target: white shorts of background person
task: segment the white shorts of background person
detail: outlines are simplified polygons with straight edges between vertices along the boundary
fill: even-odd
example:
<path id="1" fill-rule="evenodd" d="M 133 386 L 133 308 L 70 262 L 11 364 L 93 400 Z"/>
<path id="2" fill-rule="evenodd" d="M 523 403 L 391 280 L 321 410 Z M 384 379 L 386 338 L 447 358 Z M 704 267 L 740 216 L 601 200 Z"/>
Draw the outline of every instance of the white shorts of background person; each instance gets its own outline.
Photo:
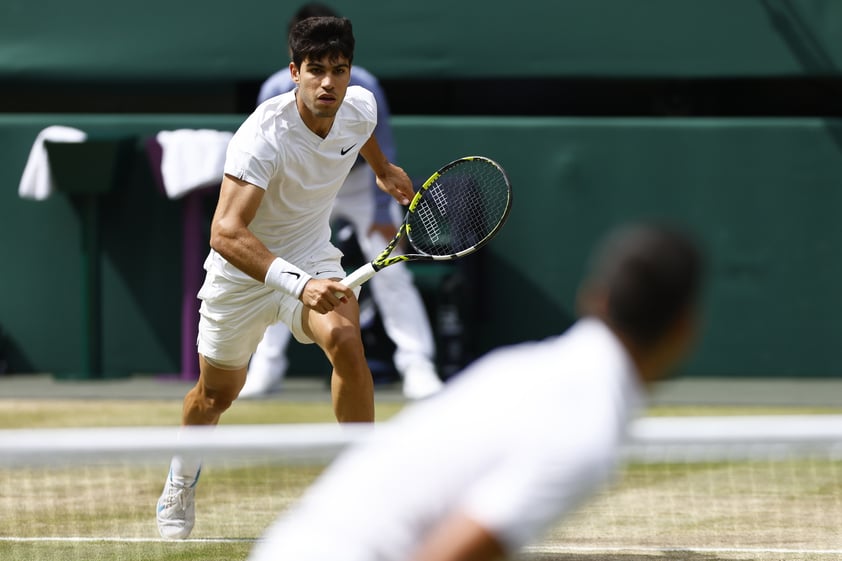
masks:
<path id="1" fill-rule="evenodd" d="M 433 334 L 424 304 L 408 268 L 403 263 L 384 268 L 368 282 L 372 297 L 381 316 L 385 331 L 395 345 L 394 364 L 402 378 L 404 396 L 410 399 L 420 399 L 436 393 L 442 385 L 434 364 L 435 348 Z M 358 165 L 353 168 L 338 194 L 332 212 L 332 220 L 345 219 L 353 225 L 362 252 L 366 259 L 373 260 L 388 242 L 380 233 L 371 231 L 375 213 L 374 196 L 372 191 L 373 175 L 368 166 Z M 240 394 L 241 398 L 261 396 L 279 388 L 288 367 L 286 350 L 290 337 L 290 329 L 283 323 L 276 323 L 267 329 L 251 360 L 245 385 Z"/>

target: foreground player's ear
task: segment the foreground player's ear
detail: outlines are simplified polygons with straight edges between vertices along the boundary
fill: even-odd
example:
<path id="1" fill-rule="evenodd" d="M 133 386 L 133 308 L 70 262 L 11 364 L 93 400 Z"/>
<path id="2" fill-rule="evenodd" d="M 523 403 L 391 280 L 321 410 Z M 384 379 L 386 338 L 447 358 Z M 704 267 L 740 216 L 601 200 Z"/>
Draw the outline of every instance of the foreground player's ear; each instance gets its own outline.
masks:
<path id="1" fill-rule="evenodd" d="M 297 67 L 294 62 L 290 62 L 289 67 L 291 78 L 297 85 L 300 81 L 300 71 Z"/>
<path id="2" fill-rule="evenodd" d="M 698 340 L 701 328 L 701 321 L 699 309 L 694 305 L 686 309 L 677 319 L 672 329 L 672 335 L 671 339 L 674 355 L 673 363 L 677 363 L 681 361 L 689 355 L 695 346 Z"/>
<path id="3" fill-rule="evenodd" d="M 606 321 L 608 317 L 608 299 L 604 290 L 599 290 L 594 286 L 592 282 L 585 281 L 579 290 L 576 302 L 578 317 L 594 316 Z"/>

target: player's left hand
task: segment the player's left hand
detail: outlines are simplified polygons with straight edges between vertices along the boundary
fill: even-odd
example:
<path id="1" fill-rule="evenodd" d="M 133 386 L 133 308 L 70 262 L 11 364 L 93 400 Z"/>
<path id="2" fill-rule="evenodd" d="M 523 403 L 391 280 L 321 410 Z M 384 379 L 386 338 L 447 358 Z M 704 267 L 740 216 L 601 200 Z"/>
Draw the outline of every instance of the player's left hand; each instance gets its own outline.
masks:
<path id="1" fill-rule="evenodd" d="M 414 195 L 414 190 L 412 182 L 410 178 L 402 168 L 391 163 L 389 163 L 384 173 L 376 177 L 377 184 L 379 188 L 389 194 L 402 205 L 408 205 Z"/>

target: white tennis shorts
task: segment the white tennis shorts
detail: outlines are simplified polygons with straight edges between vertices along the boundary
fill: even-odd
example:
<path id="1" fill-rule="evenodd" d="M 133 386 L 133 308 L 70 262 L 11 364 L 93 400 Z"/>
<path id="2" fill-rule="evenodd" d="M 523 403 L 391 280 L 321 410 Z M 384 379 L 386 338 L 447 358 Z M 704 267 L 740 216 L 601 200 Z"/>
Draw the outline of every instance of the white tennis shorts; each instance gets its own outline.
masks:
<path id="1" fill-rule="evenodd" d="M 301 343 L 310 344 L 314 342 L 303 332 L 302 317 L 303 305 L 300 300 L 277 291 L 253 280 L 237 278 L 227 274 L 219 264 L 222 259 L 216 255 L 216 259 L 209 258 L 206 264 L 206 278 L 198 294 L 201 301 L 197 343 L 198 352 L 215 364 L 232 369 L 238 369 L 246 366 L 268 326 L 281 322 L 288 326 L 294 337 Z M 344 278 L 345 274 L 338 258 L 319 262 L 307 267 L 314 278 Z"/>

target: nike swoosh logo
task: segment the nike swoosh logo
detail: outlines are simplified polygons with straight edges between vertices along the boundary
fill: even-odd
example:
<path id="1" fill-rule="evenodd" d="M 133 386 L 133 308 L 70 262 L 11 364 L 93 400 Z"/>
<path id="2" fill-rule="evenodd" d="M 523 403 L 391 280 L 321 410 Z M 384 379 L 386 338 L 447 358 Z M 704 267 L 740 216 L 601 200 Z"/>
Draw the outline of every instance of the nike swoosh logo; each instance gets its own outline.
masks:
<path id="1" fill-rule="evenodd" d="M 345 155 L 357 145 L 355 144 L 345 149 L 341 149 L 340 153 L 343 157 Z"/>
<path id="2" fill-rule="evenodd" d="M 296 272 L 290 271 L 284 271 L 281 273 L 293 275 L 297 278 L 300 278 L 300 274 Z"/>

